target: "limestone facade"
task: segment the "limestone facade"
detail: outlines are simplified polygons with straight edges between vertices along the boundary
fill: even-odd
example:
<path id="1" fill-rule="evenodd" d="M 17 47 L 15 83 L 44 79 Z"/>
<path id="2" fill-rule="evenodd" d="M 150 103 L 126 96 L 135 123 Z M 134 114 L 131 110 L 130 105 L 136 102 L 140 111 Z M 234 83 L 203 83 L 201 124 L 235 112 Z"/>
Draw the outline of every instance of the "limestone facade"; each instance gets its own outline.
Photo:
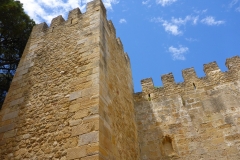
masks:
<path id="1" fill-rule="evenodd" d="M 222 73 L 215 62 L 204 65 L 204 70 L 207 77 L 198 78 L 193 68 L 191 68 L 181 71 L 185 82 L 176 84 L 172 73 L 161 76 L 163 87 L 158 88 L 154 86 L 151 78 L 145 79 L 141 81 L 143 92 L 134 94 L 136 121 L 138 128 L 138 135 L 141 158 L 143 160 L 179 159 L 188 160 L 197 160 L 201 159 L 212 160 L 226 159 L 237 160 L 240 158 L 240 81 L 240 56 L 230 58 L 226 60 L 226 65 L 229 71 Z"/>
<path id="2" fill-rule="evenodd" d="M 198 78 L 193 68 L 183 70 L 184 83 L 175 84 L 173 75 L 169 74 L 162 76 L 164 87 L 155 88 L 151 78 L 142 80 L 142 93 L 134 93 L 129 56 L 123 51 L 123 46 L 120 39 L 116 37 L 116 32 L 112 22 L 106 19 L 106 10 L 100 0 L 95 0 L 87 4 L 87 10 L 84 14 L 78 9 L 70 10 L 67 21 L 60 16 L 53 19 L 50 26 L 44 23 L 35 26 L 30 37 L 0 113 L 0 160 L 22 159 L 83 160 L 133 160 L 200 159 L 226 159 L 237 160 L 240 156 L 240 56 L 227 59 L 226 64 L 230 71 L 222 73 L 215 62 L 203 66 L 207 77 Z"/>

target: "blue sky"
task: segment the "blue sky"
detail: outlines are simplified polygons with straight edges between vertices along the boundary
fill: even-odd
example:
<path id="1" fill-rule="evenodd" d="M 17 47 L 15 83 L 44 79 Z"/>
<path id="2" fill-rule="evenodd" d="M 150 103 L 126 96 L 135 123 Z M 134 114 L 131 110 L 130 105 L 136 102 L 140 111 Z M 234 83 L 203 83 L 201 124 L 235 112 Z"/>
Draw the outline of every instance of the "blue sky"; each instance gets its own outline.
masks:
<path id="1" fill-rule="evenodd" d="M 176 82 L 182 82 L 183 80 L 181 71 L 187 68 L 194 67 L 199 77 L 205 76 L 203 69 L 203 64 L 209 63 L 216 60 L 219 66 L 222 71 L 226 71 L 225 62 L 226 59 L 236 55 L 240 55 L 240 0 L 215 0 L 213 1 L 205 0 L 117 0 L 103 0 L 107 11 L 108 19 L 113 21 L 115 27 L 117 32 L 117 36 L 121 38 L 125 50 L 128 54 L 131 60 L 132 71 L 134 83 L 135 92 L 141 92 L 140 80 L 147 78 L 152 77 L 154 82 L 155 86 L 162 86 L 161 75 L 173 72 Z M 61 15 L 66 19 L 69 10 L 78 7 L 84 12 L 85 11 L 86 3 L 92 0 L 20 0 L 24 5 L 25 11 L 38 23 L 45 22 L 50 23 L 52 18 Z"/>

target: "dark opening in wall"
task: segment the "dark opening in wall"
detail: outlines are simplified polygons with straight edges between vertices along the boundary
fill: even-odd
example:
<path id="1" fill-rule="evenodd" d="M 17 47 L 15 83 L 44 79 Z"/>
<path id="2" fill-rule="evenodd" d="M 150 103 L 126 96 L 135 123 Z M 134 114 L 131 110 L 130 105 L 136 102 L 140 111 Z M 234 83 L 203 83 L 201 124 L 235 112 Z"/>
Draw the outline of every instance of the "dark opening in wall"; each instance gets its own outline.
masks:
<path id="1" fill-rule="evenodd" d="M 194 89 L 196 89 L 196 87 L 195 83 L 193 83 Z"/>
<path id="2" fill-rule="evenodd" d="M 148 101 L 151 101 L 151 96 L 152 95 L 148 94 Z"/>
<path id="3" fill-rule="evenodd" d="M 163 149 L 165 157 L 166 156 L 170 156 L 170 155 L 174 154 L 174 152 L 172 142 L 172 138 L 169 136 L 165 136 L 162 141 Z"/>

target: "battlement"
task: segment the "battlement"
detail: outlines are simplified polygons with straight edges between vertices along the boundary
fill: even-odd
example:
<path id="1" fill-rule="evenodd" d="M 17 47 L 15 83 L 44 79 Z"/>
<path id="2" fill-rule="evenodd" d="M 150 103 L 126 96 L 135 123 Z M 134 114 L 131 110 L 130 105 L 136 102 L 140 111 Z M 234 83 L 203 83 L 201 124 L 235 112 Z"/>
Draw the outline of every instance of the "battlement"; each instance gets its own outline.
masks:
<path id="1" fill-rule="evenodd" d="M 221 71 L 216 62 L 212 62 L 204 65 L 203 69 L 206 75 L 206 77 L 202 77 L 200 78 L 198 77 L 194 68 L 190 68 L 182 70 L 182 74 L 184 81 L 181 83 L 176 83 L 174 79 L 174 75 L 171 73 L 160 76 L 163 84 L 163 87 L 154 87 L 154 84 L 152 78 L 149 78 L 141 80 L 142 92 L 144 95 L 148 95 L 152 93 L 157 93 L 160 95 L 169 95 L 177 93 L 179 93 L 187 91 L 193 91 L 199 89 L 203 89 L 207 87 L 213 87 L 219 84 L 223 84 L 225 83 L 232 82 L 239 79 L 240 61 L 240 57 L 238 56 L 234 56 L 236 57 L 228 58 L 226 61 L 225 65 L 227 66 L 228 70 L 229 71 L 223 72 Z M 135 95 L 139 95 L 139 92 L 138 94 Z"/>
<path id="2" fill-rule="evenodd" d="M 85 13 L 82 13 L 79 8 L 76 8 L 70 11 L 69 10 L 68 19 L 66 20 L 60 15 L 52 19 L 50 26 L 49 26 L 44 22 L 40 24 L 35 25 L 33 29 L 32 34 L 44 33 L 53 32 L 55 28 L 59 27 L 57 26 L 71 25 L 69 26 L 79 23 L 84 22 L 83 18 L 86 14 L 86 18 L 87 20 L 90 16 L 91 14 L 93 17 L 93 12 L 97 12 L 101 11 L 104 16 L 106 17 L 106 10 L 101 0 L 95 0 L 88 3 L 87 4 Z"/>

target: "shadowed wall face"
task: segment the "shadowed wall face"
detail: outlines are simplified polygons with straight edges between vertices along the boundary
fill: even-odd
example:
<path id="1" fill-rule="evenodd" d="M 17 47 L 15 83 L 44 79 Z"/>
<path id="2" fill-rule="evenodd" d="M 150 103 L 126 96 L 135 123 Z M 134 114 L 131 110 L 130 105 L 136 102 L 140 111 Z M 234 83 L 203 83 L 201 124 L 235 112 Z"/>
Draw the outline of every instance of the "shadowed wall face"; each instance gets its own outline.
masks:
<path id="1" fill-rule="evenodd" d="M 139 151 L 137 135 L 137 130 L 135 122 L 134 108 L 133 97 L 133 88 L 131 70 L 130 65 L 130 61 L 127 54 L 124 52 L 122 44 L 120 38 L 116 39 L 115 29 L 111 22 L 107 22 L 104 18 L 101 28 L 101 46 L 100 73 L 100 103 L 99 107 L 100 113 L 100 150 L 104 159 L 134 160 L 139 159 Z"/>
<path id="2" fill-rule="evenodd" d="M 143 92 L 134 94 L 136 121 L 138 129 L 141 160 L 178 159 L 239 159 L 240 155 L 240 100 L 240 93 L 239 68 L 240 57 L 236 56 L 227 60 L 226 65 L 230 64 L 229 71 L 222 73 L 215 62 L 205 65 L 204 70 L 207 76 L 202 78 L 198 78 L 193 68 L 189 69 L 183 71 L 184 82 L 176 85 L 172 73 L 162 76 L 164 87 L 158 88 L 154 87 L 152 80 L 148 79 L 142 80 L 142 84 Z"/>

